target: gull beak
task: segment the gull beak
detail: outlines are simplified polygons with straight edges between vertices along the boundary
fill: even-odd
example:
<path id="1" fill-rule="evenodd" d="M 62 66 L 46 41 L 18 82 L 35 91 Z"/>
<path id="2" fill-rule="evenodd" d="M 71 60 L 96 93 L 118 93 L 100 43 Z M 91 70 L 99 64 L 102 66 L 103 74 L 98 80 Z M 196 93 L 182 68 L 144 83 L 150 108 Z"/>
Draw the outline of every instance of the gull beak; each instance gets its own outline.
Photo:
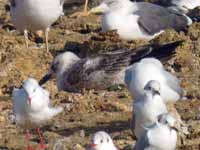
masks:
<path id="1" fill-rule="evenodd" d="M 160 95 L 160 92 L 156 90 L 154 91 L 153 92 L 153 96 L 158 95 Z"/>
<path id="2" fill-rule="evenodd" d="M 179 128 L 175 126 L 171 126 L 171 128 L 170 126 L 171 130 L 176 130 L 174 131 L 179 132 Z"/>
<path id="3" fill-rule="evenodd" d="M 28 100 L 30 106 L 31 104 L 31 97 L 28 97 Z"/>
<path id="4" fill-rule="evenodd" d="M 96 144 L 90 144 L 91 149 L 92 148 L 94 148 L 98 145 Z"/>
<path id="5" fill-rule="evenodd" d="M 42 77 L 42 78 L 39 82 L 40 87 L 41 86 L 46 83 L 46 82 L 52 78 L 52 73 L 47 73 L 46 75 Z"/>
<path id="6" fill-rule="evenodd" d="M 108 10 L 109 9 L 107 5 L 103 3 L 98 6 L 93 8 L 89 11 L 89 14 L 102 14 Z"/>

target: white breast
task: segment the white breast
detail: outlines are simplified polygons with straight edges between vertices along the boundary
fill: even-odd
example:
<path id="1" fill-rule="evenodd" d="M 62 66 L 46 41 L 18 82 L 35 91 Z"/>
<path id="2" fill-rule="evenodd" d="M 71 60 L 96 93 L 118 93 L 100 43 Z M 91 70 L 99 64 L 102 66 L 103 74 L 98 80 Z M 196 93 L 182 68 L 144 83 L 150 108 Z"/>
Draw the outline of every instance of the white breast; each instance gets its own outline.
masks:
<path id="1" fill-rule="evenodd" d="M 39 30 L 43 30 L 49 27 L 50 27 L 51 24 L 55 22 L 62 13 L 63 11 L 63 9 L 60 3 L 60 0 L 16 0 L 16 5 L 15 7 L 11 7 L 11 20 L 12 22 L 18 29 L 23 30 L 25 29 L 34 31 Z"/>

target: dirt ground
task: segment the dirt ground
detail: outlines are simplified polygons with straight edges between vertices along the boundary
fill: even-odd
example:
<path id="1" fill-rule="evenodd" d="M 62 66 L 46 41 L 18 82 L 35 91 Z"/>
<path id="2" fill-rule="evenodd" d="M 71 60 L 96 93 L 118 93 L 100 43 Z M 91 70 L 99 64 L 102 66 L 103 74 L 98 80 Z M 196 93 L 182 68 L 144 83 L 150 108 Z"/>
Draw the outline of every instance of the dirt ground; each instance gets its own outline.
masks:
<path id="1" fill-rule="evenodd" d="M 70 50 L 76 53 L 81 57 L 93 55 L 97 55 L 98 52 L 112 50 L 119 48 L 134 48 L 149 42 L 140 40 L 129 42 L 123 41 L 107 36 L 100 34 L 100 16 L 93 15 L 86 17 L 71 18 L 70 14 L 75 11 L 84 8 L 81 4 L 76 7 L 71 5 L 65 5 L 65 10 L 66 14 L 59 19 L 51 28 L 49 41 L 50 47 L 50 53 L 47 53 L 42 38 L 38 38 L 34 34 L 30 34 L 30 47 L 26 49 L 23 34 L 16 30 L 10 22 L 8 2 L 5 0 L 0 0 L 0 150 L 22 150 L 26 148 L 26 142 L 23 130 L 12 123 L 11 119 L 12 107 L 11 94 L 13 87 L 19 87 L 24 79 L 31 76 L 39 80 L 47 71 L 52 59 L 58 54 L 64 51 Z M 42 130 L 45 141 L 48 145 L 50 150 L 57 148 L 56 150 L 79 150 L 86 149 L 90 141 L 91 135 L 97 131 L 104 130 L 111 134 L 117 147 L 120 149 L 129 150 L 135 142 L 129 127 L 131 115 L 131 111 L 132 99 L 125 88 L 111 88 L 105 91 L 87 91 L 82 95 L 63 92 L 58 92 L 56 86 L 55 79 L 44 86 L 49 90 L 51 94 L 52 104 L 56 106 L 63 106 L 65 110 L 46 126 Z M 182 45 L 177 48 L 175 56 L 165 63 L 166 67 L 181 79 L 183 88 L 187 91 L 187 100 L 177 102 L 176 107 L 182 118 L 189 126 L 190 134 L 184 139 L 184 143 L 179 142 L 177 150 L 200 150 L 200 23 L 195 23 L 187 29 L 178 33 L 172 30 L 169 30 L 150 42 L 153 43 L 167 43 L 171 41 L 175 41 L 180 39 L 185 40 Z M 31 145 L 36 147 L 39 141 L 35 132 L 33 130 L 31 138 Z"/>

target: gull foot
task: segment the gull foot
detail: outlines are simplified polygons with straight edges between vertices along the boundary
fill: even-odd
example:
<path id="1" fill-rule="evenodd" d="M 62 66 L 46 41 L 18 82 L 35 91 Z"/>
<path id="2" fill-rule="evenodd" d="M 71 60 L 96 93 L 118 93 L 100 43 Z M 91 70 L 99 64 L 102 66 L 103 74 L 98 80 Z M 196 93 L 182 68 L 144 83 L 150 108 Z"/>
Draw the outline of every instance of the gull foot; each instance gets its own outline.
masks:
<path id="1" fill-rule="evenodd" d="M 27 148 L 27 150 L 35 150 L 32 146 L 28 145 Z"/>
<path id="2" fill-rule="evenodd" d="M 48 149 L 48 146 L 42 143 L 40 143 L 39 146 L 40 147 L 39 150 L 44 150 Z"/>

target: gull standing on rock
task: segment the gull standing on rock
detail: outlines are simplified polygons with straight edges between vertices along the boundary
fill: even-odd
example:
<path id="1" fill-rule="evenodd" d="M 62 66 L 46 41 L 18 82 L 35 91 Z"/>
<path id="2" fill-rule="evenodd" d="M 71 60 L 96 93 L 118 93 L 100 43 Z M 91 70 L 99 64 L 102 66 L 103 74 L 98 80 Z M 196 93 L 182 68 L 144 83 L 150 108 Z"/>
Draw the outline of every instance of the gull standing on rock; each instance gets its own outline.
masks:
<path id="1" fill-rule="evenodd" d="M 50 27 L 62 14 L 63 16 L 63 4 L 65 0 L 10 0 L 11 8 L 10 12 L 11 14 L 11 19 L 12 23 L 16 26 L 16 28 L 24 32 L 25 39 L 27 48 L 28 46 L 28 32 L 29 30 L 34 32 L 36 31 L 43 30 L 45 33 L 45 37 L 46 47 L 47 51 L 49 51 L 48 40 L 48 33 L 50 29 Z"/>
<path id="2" fill-rule="evenodd" d="M 103 131 L 98 131 L 100 132 L 96 132 L 93 136 L 92 138 L 92 142 L 90 146 L 91 148 L 91 150 L 117 150 L 117 149 L 114 144 L 111 138 L 108 133 L 107 133 Z"/>
<path id="3" fill-rule="evenodd" d="M 177 129 L 175 126 L 176 120 L 169 114 L 163 114 L 159 116 L 158 117 L 158 121 L 155 122 L 151 127 L 147 127 L 145 132 L 138 140 L 135 145 L 134 150 L 174 150 L 176 149 L 177 137 Z"/>
<path id="4" fill-rule="evenodd" d="M 96 57 L 89 57 L 81 59 L 72 52 L 66 52 L 59 55 L 54 59 L 52 63 L 48 73 L 39 81 L 40 85 L 42 85 L 46 82 L 53 77 L 56 77 L 57 85 L 58 89 L 71 92 L 80 92 L 84 89 L 92 89 L 101 90 L 109 88 L 113 85 L 120 84 L 124 84 L 125 69 L 130 65 L 144 57 L 155 57 L 160 59 L 171 56 L 175 52 L 175 48 L 183 42 L 178 41 L 180 42 L 176 42 L 163 45 L 157 45 L 153 44 L 145 46 L 140 47 L 132 50 L 120 50 L 113 52 L 102 54 L 100 54 Z"/>
<path id="5" fill-rule="evenodd" d="M 144 2 L 132 2 L 129 0 L 105 0 L 97 7 L 91 9 L 90 13 L 97 13 L 102 12 L 104 13 L 102 17 L 101 23 L 103 32 L 113 30 L 117 30 L 117 32 L 121 38 L 126 40 L 141 39 L 151 40 L 152 39 L 167 29 L 174 29 L 177 31 L 184 30 L 188 25 L 192 24 L 192 20 L 184 14 L 178 12 L 170 9 L 165 8 L 161 6 L 150 3 Z"/>
<path id="6" fill-rule="evenodd" d="M 132 117 L 131 128 L 134 132 L 137 138 L 139 138 L 144 132 L 146 127 L 150 126 L 156 122 L 158 116 L 165 113 L 168 113 L 166 106 L 162 99 L 160 95 L 160 84 L 158 81 L 152 80 L 147 83 L 144 89 L 144 94 L 137 99 L 133 102 L 133 112 Z"/>
<path id="7" fill-rule="evenodd" d="M 37 128 L 37 133 L 40 139 L 40 146 L 42 149 L 46 149 L 46 147 L 44 144 L 40 131 L 40 125 L 42 125 L 47 121 L 51 119 L 56 115 L 61 112 L 62 112 L 63 108 L 60 107 L 56 108 L 50 107 L 49 95 L 48 91 L 39 86 L 38 82 L 34 79 L 33 78 L 29 78 L 23 83 L 22 88 L 19 89 L 15 88 L 12 93 L 13 106 L 14 116 L 15 114 L 16 123 L 26 129 L 26 137 L 29 142 L 30 135 L 29 132 L 30 127 L 31 128 Z M 32 148 L 31 147 L 28 143 L 28 150 Z"/>

